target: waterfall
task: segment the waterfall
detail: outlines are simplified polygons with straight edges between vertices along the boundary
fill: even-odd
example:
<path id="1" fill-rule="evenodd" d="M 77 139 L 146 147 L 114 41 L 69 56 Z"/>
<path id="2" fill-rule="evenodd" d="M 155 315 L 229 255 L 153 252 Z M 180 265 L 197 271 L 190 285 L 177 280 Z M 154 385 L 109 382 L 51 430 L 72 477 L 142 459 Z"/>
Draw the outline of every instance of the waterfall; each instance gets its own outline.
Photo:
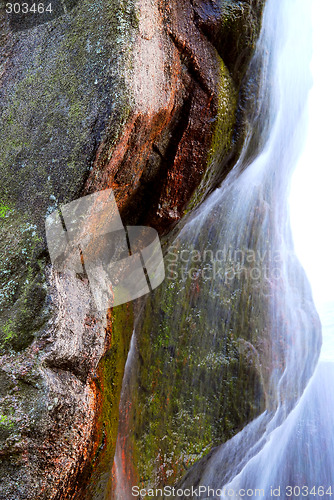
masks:
<path id="1" fill-rule="evenodd" d="M 301 424 L 312 433 L 320 407 L 308 414 L 309 394 L 318 383 L 313 380 L 304 393 L 317 363 L 321 344 L 319 319 L 314 307 L 310 285 L 295 253 L 290 225 L 288 199 L 291 176 L 304 143 L 306 116 L 305 105 L 311 82 L 309 67 L 311 49 L 310 0 L 267 0 L 261 34 L 248 77 L 251 86 L 255 77 L 260 79 L 256 104 L 249 102 L 249 130 L 241 157 L 223 184 L 193 213 L 187 217 L 181 230 L 166 252 L 167 281 L 149 297 L 137 326 L 136 350 L 124 388 L 121 409 L 131 402 L 135 408 L 121 420 L 116 467 L 122 452 L 126 454 L 127 463 L 123 464 L 122 478 L 127 480 L 127 492 L 136 481 L 151 487 L 165 484 L 173 478 L 180 479 L 178 487 L 184 489 L 198 485 L 212 488 L 216 493 L 209 498 L 237 498 L 240 490 L 264 490 L 266 499 L 276 495 L 278 487 L 307 485 L 298 453 L 302 445 L 300 435 L 294 430 Z M 283 454 L 288 442 L 295 443 L 291 461 Z M 117 500 L 124 497 L 118 492 Z"/>
<path id="2" fill-rule="evenodd" d="M 307 321 L 306 317 L 293 334 L 301 337 L 290 347 L 285 373 L 275 383 L 278 391 L 284 381 L 280 406 L 272 419 L 267 419 L 265 413 L 252 422 L 231 440 L 216 450 L 201 469 L 197 466 L 180 485 L 184 488 L 193 483 L 193 477 L 200 473 L 199 484 L 212 488 L 216 498 L 270 498 L 274 497 L 295 499 L 303 497 L 310 498 L 330 497 L 333 493 L 332 480 L 334 476 L 334 465 L 331 455 L 334 437 L 332 412 L 334 399 L 329 381 L 333 380 L 334 366 L 332 362 L 320 362 L 304 393 L 298 392 L 300 399 L 296 399 L 297 404 L 282 416 L 281 410 L 286 406 L 286 390 L 298 380 L 300 358 L 302 338 L 306 339 Z M 279 155 L 283 149 L 288 154 L 283 161 L 291 173 L 300 153 L 301 137 L 297 135 L 305 133 L 303 125 L 307 120 L 304 112 L 295 125 L 299 130 L 283 131 L 284 127 L 289 128 L 290 115 L 281 110 L 288 106 L 293 117 L 293 111 L 302 110 L 303 102 L 296 103 L 296 91 L 304 95 L 308 63 L 307 40 L 309 36 L 310 6 L 307 2 L 292 1 L 281 3 L 280 7 L 290 25 L 287 29 L 285 47 L 280 49 L 280 61 L 276 67 L 280 75 L 277 79 L 281 114 L 276 120 L 276 126 L 272 128 L 267 146 L 269 150 L 265 163 L 265 171 L 260 182 L 266 183 L 268 172 L 271 179 L 273 174 L 270 165 L 277 164 L 272 155 Z M 326 304 L 317 300 L 325 339 L 334 336 L 333 303 Z M 276 1 L 269 2 L 265 14 L 262 40 L 266 37 L 266 24 L 271 24 L 278 6 Z M 291 293 L 296 293 L 296 289 L 288 289 L 291 268 L 285 276 L 286 284 L 284 292 L 289 299 L 287 306 L 294 308 L 294 298 Z M 259 172 L 257 165 L 261 160 L 261 154 L 248 169 L 248 183 L 254 179 L 252 170 Z M 297 179 L 302 186 L 304 178 L 301 161 Z M 291 249 L 289 243 L 282 252 L 287 263 Z M 329 357 L 331 347 L 322 350 L 323 356 Z M 282 218 L 283 194 L 278 212 Z M 285 179 L 291 179 L 287 169 L 283 174 Z M 290 144 L 287 138 L 291 133 L 294 137 Z M 273 302 L 273 308 L 277 307 L 277 296 Z M 302 156 L 305 163 L 309 150 Z M 285 197 L 290 192 L 285 185 Z M 304 223 L 300 217 L 295 223 Z M 281 139 L 280 149 L 276 148 Z M 312 259 L 317 258 L 315 251 Z"/>

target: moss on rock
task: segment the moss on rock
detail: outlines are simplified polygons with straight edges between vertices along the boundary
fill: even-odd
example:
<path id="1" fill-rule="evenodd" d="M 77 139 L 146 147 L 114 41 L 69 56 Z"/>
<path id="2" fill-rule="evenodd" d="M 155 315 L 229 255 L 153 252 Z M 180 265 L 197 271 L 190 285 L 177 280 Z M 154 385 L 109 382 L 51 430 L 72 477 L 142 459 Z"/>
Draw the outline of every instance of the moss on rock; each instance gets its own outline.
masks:
<path id="1" fill-rule="evenodd" d="M 1 350 L 13 349 L 17 351 L 21 350 L 28 346 L 32 341 L 36 332 L 42 327 L 47 318 L 47 314 L 45 301 L 47 292 L 43 272 L 43 268 L 45 264 L 45 258 L 42 239 L 38 235 L 36 225 L 32 224 L 16 210 L 8 210 L 5 216 L 0 219 L 0 229 L 2 236 L 0 243 L 0 282 L 1 286 L 0 301 L 0 346 Z"/>
<path id="2" fill-rule="evenodd" d="M 133 312 L 132 303 L 117 306 L 110 317 L 109 336 L 109 345 L 106 353 L 100 361 L 98 369 L 98 389 L 100 396 L 100 407 L 96 429 L 95 446 L 94 455 L 88 467 L 90 471 L 85 471 L 89 478 L 87 487 L 85 491 L 85 499 L 104 500 L 108 498 L 111 476 L 111 471 L 115 452 L 118 429 L 119 413 L 119 402 L 126 360 L 129 349 L 130 341 L 133 330 Z"/>
<path id="3" fill-rule="evenodd" d="M 251 290 L 240 280 L 224 281 L 225 263 L 221 262 L 218 270 L 211 261 L 182 262 L 180 251 L 189 253 L 196 250 L 188 242 L 171 248 L 166 259 L 167 275 L 165 283 L 148 298 L 137 338 L 139 357 L 137 371 L 138 375 L 133 394 L 132 432 L 137 437 L 133 441 L 133 460 L 136 466 L 140 483 L 145 487 L 161 487 L 167 484 L 175 484 L 193 464 L 209 452 L 211 448 L 227 440 L 264 408 L 265 388 L 263 377 L 252 351 L 239 347 L 242 339 L 251 343 L 254 351 L 260 335 L 264 335 L 266 321 L 265 308 L 257 317 L 254 312 L 257 301 L 255 296 L 250 300 Z M 210 239 L 215 240 L 211 229 L 209 239 L 206 231 L 202 236 L 206 251 L 210 250 Z M 230 266 L 238 266 L 238 262 L 230 262 Z M 212 280 L 216 281 L 216 286 L 212 287 Z"/>

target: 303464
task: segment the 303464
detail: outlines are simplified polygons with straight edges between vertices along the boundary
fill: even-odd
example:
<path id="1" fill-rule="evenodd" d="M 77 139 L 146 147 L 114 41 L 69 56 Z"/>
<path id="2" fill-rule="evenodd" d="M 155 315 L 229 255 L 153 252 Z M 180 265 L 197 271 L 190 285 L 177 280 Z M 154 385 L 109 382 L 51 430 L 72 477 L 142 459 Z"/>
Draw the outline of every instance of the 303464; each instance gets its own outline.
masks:
<path id="1" fill-rule="evenodd" d="M 41 2 L 37 3 L 33 3 L 30 5 L 27 3 L 20 3 L 17 2 L 13 3 L 6 3 L 6 13 L 11 14 L 42 14 L 47 13 L 52 14 L 53 11 L 51 3 L 43 3 Z"/>

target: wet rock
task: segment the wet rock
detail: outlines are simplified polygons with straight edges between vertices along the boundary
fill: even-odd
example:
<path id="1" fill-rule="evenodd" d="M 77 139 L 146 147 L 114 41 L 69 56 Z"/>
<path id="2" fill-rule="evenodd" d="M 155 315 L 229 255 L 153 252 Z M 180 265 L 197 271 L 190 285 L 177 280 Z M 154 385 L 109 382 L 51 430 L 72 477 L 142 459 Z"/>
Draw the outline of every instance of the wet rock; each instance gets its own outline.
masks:
<path id="1" fill-rule="evenodd" d="M 0 284 L 0 376 L 3 383 L 0 403 L 1 495 L 9 499 L 56 499 L 92 497 L 104 489 L 115 446 L 121 381 L 132 328 L 131 305 L 106 318 L 96 311 L 87 280 L 70 272 L 58 273 L 51 269 L 45 239 L 44 220 L 52 211 L 78 197 L 109 187 L 113 187 L 124 223 L 146 223 L 165 233 L 179 221 L 187 207 L 197 205 L 218 180 L 209 173 L 217 168 L 217 157 L 224 160 L 219 179 L 223 178 L 237 157 L 238 147 L 234 137 L 243 120 L 236 121 L 240 85 L 259 30 L 262 2 L 193 2 L 181 0 L 107 2 L 101 1 L 66 2 L 64 12 L 56 9 L 53 17 L 23 22 L 5 13 L 5 1 L 0 4 L 0 172 Z"/>

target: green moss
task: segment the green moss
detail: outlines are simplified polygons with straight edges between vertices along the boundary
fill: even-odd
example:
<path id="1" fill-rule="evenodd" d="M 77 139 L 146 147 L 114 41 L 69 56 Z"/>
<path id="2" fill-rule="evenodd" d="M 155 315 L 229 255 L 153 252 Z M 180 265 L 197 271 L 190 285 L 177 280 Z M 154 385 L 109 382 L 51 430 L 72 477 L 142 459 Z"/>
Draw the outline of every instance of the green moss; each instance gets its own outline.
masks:
<path id="1" fill-rule="evenodd" d="M 213 132 L 211 146 L 208 155 L 206 170 L 200 184 L 188 204 L 185 213 L 189 212 L 199 205 L 212 186 L 214 179 L 221 168 L 221 165 L 232 149 L 232 140 L 235 128 L 236 117 L 238 101 L 238 93 L 234 82 L 230 75 L 228 70 L 222 59 L 219 58 L 220 70 L 220 80 L 218 83 L 218 105 L 217 116 L 213 128 Z"/>
<path id="2" fill-rule="evenodd" d="M 98 368 L 98 386 L 102 401 L 97 426 L 97 435 L 96 439 L 97 447 L 95 455 L 92 461 L 88 491 L 94 496 L 94 500 L 103 500 L 108 497 L 110 477 L 115 450 L 118 430 L 119 412 L 119 404 L 125 365 L 129 349 L 130 341 L 133 330 L 133 316 L 132 303 L 119 306 L 113 310 L 111 314 L 110 335 L 110 346 L 101 361 Z"/>
<path id="3" fill-rule="evenodd" d="M 231 438 L 240 428 L 262 411 L 264 402 L 264 380 L 255 353 L 259 335 L 266 336 L 265 326 L 268 321 L 262 293 L 256 294 L 243 278 L 226 281 L 218 275 L 213 279 L 215 263 L 209 260 L 195 263 L 180 260 L 180 251 L 190 252 L 196 248 L 214 249 L 215 238 L 219 237 L 224 224 L 215 226 L 208 223 L 207 228 L 203 229 L 195 246 L 187 239 L 182 245 L 179 241 L 165 260 L 167 275 L 165 282 L 149 296 L 143 315 L 137 327 L 138 334 L 137 345 L 139 353 L 138 368 L 133 370 L 138 374 L 131 399 L 134 410 L 130 419 L 134 437 L 131 443 L 133 454 L 129 459 L 135 464 L 140 484 L 146 487 L 161 487 L 167 484 L 175 484 L 195 462 L 208 453 L 211 448 Z M 233 258 L 221 262 L 225 272 L 239 267 L 238 259 Z M 265 282 L 258 285 L 265 294 Z M 209 278 L 202 278 L 204 268 Z M 249 263 L 249 270 L 254 263 Z"/>
<path id="4" fill-rule="evenodd" d="M 0 414 L 0 453 L 2 450 L 1 441 L 4 441 L 10 437 L 16 430 L 16 423 L 15 419 L 13 415 L 14 411 L 14 409 L 9 409 L 7 408 L 7 413 L 4 413 L 4 408 L 2 408 L 2 414 Z"/>
<path id="5" fill-rule="evenodd" d="M 37 232 L 36 226 L 31 224 L 17 211 L 10 211 L 10 217 L 2 218 L 0 224 L 0 231 L 2 235 L 0 243 L 0 282 L 1 286 L 0 299 L 0 348 L 6 350 L 11 349 L 20 350 L 28 346 L 32 341 L 36 333 L 46 321 L 47 313 L 42 311 L 45 305 L 46 292 L 43 272 L 44 260 L 40 258 L 43 248 L 43 242 Z"/>
<path id="6" fill-rule="evenodd" d="M 1 202 L 0 203 L 0 218 L 4 218 L 9 211 L 10 211 L 10 208 L 6 205 Z"/>
<path id="7" fill-rule="evenodd" d="M 221 75 L 220 77 L 218 97 L 218 110 L 217 119 L 208 160 L 208 165 L 210 165 L 217 160 L 221 160 L 230 151 L 232 144 L 232 140 L 235 124 L 237 104 L 237 92 L 227 69 L 223 61 L 221 59 L 220 66 Z"/>
<path id="8" fill-rule="evenodd" d="M 13 322 L 10 318 L 5 324 L 2 329 L 3 337 L 2 341 L 4 345 L 5 344 L 12 340 L 12 339 L 15 335 L 15 331 L 13 329 Z"/>
<path id="9" fill-rule="evenodd" d="M 6 415 L 0 415 L 0 427 L 2 427 L 6 429 L 11 429 L 14 427 L 14 423 L 11 417 L 9 417 Z"/>

